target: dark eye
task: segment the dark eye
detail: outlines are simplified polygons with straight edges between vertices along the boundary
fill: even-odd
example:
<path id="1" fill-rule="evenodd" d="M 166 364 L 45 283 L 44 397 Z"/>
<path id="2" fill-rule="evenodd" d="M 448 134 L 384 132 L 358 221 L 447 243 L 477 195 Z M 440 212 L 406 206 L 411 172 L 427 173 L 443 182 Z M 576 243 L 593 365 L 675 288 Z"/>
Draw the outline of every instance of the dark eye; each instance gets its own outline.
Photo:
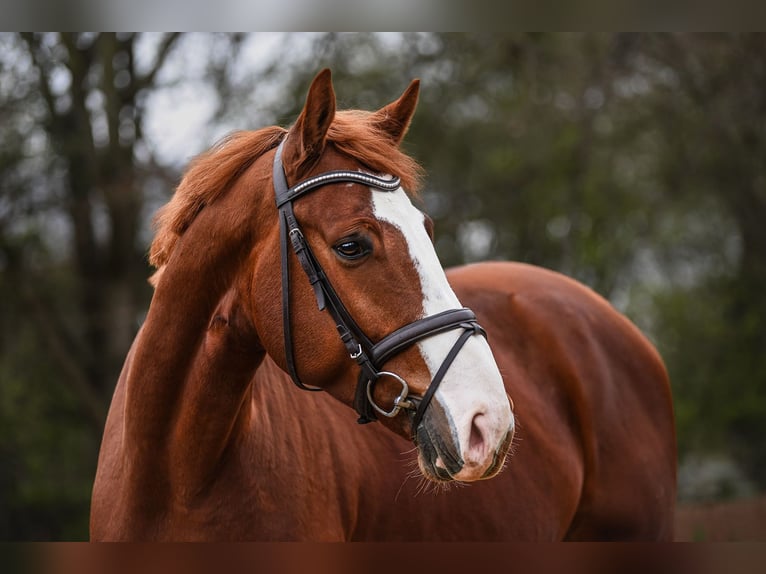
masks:
<path id="1" fill-rule="evenodd" d="M 371 252 L 371 246 L 367 240 L 362 238 L 354 238 L 352 239 L 345 239 L 334 246 L 334 249 L 339 256 L 348 260 L 354 260 L 359 259 L 367 255 Z"/>

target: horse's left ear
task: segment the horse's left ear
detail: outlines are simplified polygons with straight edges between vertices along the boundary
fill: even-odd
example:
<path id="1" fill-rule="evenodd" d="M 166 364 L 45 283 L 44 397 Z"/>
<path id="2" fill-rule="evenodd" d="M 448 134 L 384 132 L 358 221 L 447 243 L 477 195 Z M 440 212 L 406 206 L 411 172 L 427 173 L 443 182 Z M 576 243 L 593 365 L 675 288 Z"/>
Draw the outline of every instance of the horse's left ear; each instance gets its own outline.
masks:
<path id="1" fill-rule="evenodd" d="M 332 84 L 330 69 L 323 69 L 314 79 L 310 87 L 304 107 L 296 122 L 290 130 L 283 156 L 286 168 L 291 170 L 297 177 L 301 177 L 320 157 L 324 149 L 327 131 L 334 118 L 336 109 L 336 98 Z"/>
<path id="2" fill-rule="evenodd" d="M 373 114 L 373 120 L 385 133 L 389 135 L 395 144 L 399 145 L 408 129 L 417 104 L 419 92 L 420 81 L 415 78 L 399 99 L 382 108 Z"/>

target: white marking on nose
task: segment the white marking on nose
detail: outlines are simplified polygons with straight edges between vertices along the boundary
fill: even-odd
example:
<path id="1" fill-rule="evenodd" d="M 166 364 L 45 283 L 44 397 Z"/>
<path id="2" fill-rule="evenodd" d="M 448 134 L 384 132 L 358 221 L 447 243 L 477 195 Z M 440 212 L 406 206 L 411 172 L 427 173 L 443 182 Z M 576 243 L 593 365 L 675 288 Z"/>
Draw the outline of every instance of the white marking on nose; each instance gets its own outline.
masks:
<path id="1" fill-rule="evenodd" d="M 437 391 L 435 397 L 450 415 L 454 422 L 462 458 L 467 464 L 455 478 L 469 480 L 478 479 L 492 462 L 494 453 L 513 424 L 513 418 L 499 371 L 489 346 L 482 336 L 474 336 L 469 339 L 452 364 Z M 372 191 L 373 211 L 376 218 L 394 225 L 405 238 L 413 264 L 419 275 L 422 290 L 423 316 L 429 316 L 443 311 L 462 307 L 447 280 L 424 225 L 424 214 L 414 207 L 403 189 L 392 192 Z M 451 331 L 430 337 L 417 344 L 430 373 L 432 379 L 462 331 L 456 329 Z"/>

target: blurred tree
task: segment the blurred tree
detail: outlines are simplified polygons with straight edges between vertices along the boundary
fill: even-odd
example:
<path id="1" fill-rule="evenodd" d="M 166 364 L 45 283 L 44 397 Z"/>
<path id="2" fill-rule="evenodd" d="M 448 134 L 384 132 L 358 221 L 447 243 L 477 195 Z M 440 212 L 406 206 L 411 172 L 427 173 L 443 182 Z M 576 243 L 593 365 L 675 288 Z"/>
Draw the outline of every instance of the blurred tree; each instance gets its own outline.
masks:
<path id="1" fill-rule="evenodd" d="M 158 78 L 181 38 L 178 34 L 26 34 L 0 35 L 0 134 L 0 290 L 3 302 L 0 337 L 0 423 L 3 427 L 0 450 L 4 458 L 0 475 L 0 539 L 85 537 L 90 489 L 99 440 L 113 388 L 126 353 L 148 305 L 150 290 L 146 282 L 149 270 L 145 261 L 148 189 L 159 179 L 169 191 L 176 176 L 156 161 L 144 132 L 148 98 L 159 84 Z M 211 58 L 210 77 L 224 77 L 228 61 Z M 222 37 L 235 55 L 240 37 Z"/>
<path id="2" fill-rule="evenodd" d="M 178 35 L 167 35 L 158 48 L 154 65 L 142 72 L 136 69 L 135 35 L 95 34 L 24 34 L 14 48 L 26 63 L 24 100 L 30 132 L 23 135 L 28 145 L 37 138 L 45 179 L 32 194 L 47 208 L 50 218 L 40 219 L 40 224 L 61 226 L 61 239 L 72 243 L 59 245 L 62 264 L 72 264 L 72 279 L 66 299 L 46 300 L 44 278 L 29 275 L 41 271 L 29 267 L 26 253 L 6 254 L 9 269 L 18 275 L 19 284 L 29 285 L 23 299 L 49 351 L 56 358 L 71 387 L 79 394 L 95 426 L 101 426 L 113 383 L 148 297 L 143 284 L 147 271 L 138 235 L 142 217 L 141 170 L 148 165 L 136 158 L 143 138 L 143 102 Z"/>
<path id="3" fill-rule="evenodd" d="M 651 72 L 657 78 L 647 102 L 647 115 L 658 135 L 654 150 L 658 181 L 673 240 L 660 254 L 672 280 L 672 288 L 658 292 L 655 301 L 658 329 L 675 384 L 680 433 L 684 450 L 718 450 L 734 456 L 760 488 L 766 488 L 766 290 L 766 103 L 766 37 L 762 34 L 715 34 L 632 36 L 625 42 L 625 64 L 635 74 Z"/>

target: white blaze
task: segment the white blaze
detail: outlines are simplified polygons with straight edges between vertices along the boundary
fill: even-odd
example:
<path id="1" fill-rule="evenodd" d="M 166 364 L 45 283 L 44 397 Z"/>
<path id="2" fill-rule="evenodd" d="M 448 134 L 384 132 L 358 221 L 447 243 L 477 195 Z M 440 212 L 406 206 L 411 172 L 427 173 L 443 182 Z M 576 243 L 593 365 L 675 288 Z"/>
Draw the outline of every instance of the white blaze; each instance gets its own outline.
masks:
<path id="1" fill-rule="evenodd" d="M 489 436 L 484 437 L 493 448 L 497 447 L 513 423 L 513 419 L 499 371 L 489 346 L 482 336 L 472 336 L 465 344 L 448 370 L 435 396 L 449 413 L 455 425 L 461 451 L 466 452 L 474 416 L 482 414 L 486 417 L 482 426 Z M 424 317 L 451 309 L 463 308 L 449 284 L 424 225 L 424 215 L 411 202 L 403 189 L 399 188 L 396 192 L 372 191 L 373 210 L 375 217 L 396 227 L 403 235 L 408 246 L 410 256 L 419 276 L 422 290 Z M 432 379 L 463 330 L 456 329 L 421 340 L 417 345 L 428 368 Z"/>

